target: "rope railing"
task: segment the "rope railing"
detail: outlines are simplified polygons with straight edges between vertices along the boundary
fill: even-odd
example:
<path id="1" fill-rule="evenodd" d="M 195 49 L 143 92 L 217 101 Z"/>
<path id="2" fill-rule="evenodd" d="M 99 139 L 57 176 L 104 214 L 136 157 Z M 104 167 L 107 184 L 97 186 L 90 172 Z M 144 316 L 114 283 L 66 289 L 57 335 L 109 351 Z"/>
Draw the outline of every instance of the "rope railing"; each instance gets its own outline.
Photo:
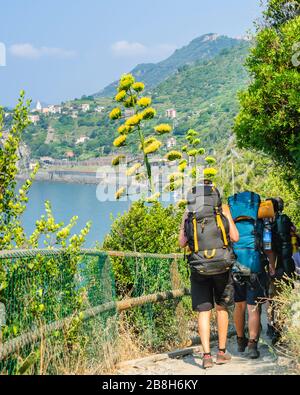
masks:
<path id="1" fill-rule="evenodd" d="M 124 300 L 117 302 L 110 302 L 87 310 L 82 313 L 82 321 L 87 321 L 105 312 L 113 310 L 120 312 L 131 309 L 138 306 L 142 306 L 151 303 L 161 303 L 168 300 L 178 299 L 190 295 L 190 291 L 186 288 L 181 290 L 174 290 L 166 292 L 143 296 L 141 297 Z M 25 333 L 18 337 L 1 345 L 0 346 L 0 361 L 24 347 L 32 344 L 38 341 L 43 337 L 46 337 L 55 331 L 61 330 L 62 329 L 70 324 L 74 318 L 74 316 L 72 316 L 46 325 L 29 332 Z"/>
<path id="2" fill-rule="evenodd" d="M 179 253 L 169 254 L 156 254 L 150 253 L 128 252 L 124 252 L 110 251 L 91 249 L 80 249 L 78 253 L 79 255 L 98 256 L 106 255 L 111 257 L 140 258 L 168 259 L 180 259 L 184 257 L 184 255 Z M 21 249 L 19 250 L 4 250 L 0 251 L 0 259 L 28 258 L 35 257 L 38 255 L 45 257 L 49 256 L 57 256 L 69 253 L 65 250 L 61 249 Z"/>
<path id="3" fill-rule="evenodd" d="M 186 288 L 187 284 L 181 278 L 182 273 L 178 271 L 178 265 L 182 268 L 184 255 L 176 253 L 172 254 L 162 254 L 131 252 L 109 251 L 97 249 L 81 249 L 75 252 L 64 249 L 38 249 L 6 250 L 0 251 L 0 265 L 3 260 L 9 286 L 5 290 L 2 306 L 6 307 L 6 320 L 8 324 L 4 327 L 6 340 L 0 336 L 0 363 L 12 363 L 15 353 L 28 353 L 28 348 L 45 339 L 51 340 L 53 334 L 57 336 L 56 332 L 66 333 L 80 315 L 81 322 L 87 322 L 82 330 L 88 330 L 88 334 L 100 321 L 99 330 L 105 340 L 105 324 L 110 317 L 115 320 L 119 312 L 132 310 L 137 307 L 137 319 L 149 320 L 150 333 L 155 328 L 153 312 L 164 307 L 158 305 L 165 303 L 174 303 L 174 316 L 180 323 L 182 319 L 182 313 L 178 307 L 184 297 L 190 295 L 190 291 Z M 112 269 L 114 258 L 121 258 L 122 263 L 131 271 L 127 291 L 116 295 L 114 273 Z M 84 296 L 84 306 L 79 310 L 73 309 L 68 300 L 67 304 L 59 302 L 72 285 L 74 289 L 82 289 Z M 54 277 L 46 271 L 39 277 L 35 277 L 35 272 L 31 270 L 37 257 L 47 266 L 48 260 L 61 272 L 54 273 Z M 68 263 L 71 255 L 79 258 L 78 272 L 75 277 L 68 277 Z M 42 308 L 48 307 L 42 315 L 43 319 L 36 319 L 31 309 L 37 307 L 32 305 L 32 300 L 38 300 Z M 48 305 L 43 301 L 47 298 Z M 16 268 L 10 271 L 10 267 Z"/>

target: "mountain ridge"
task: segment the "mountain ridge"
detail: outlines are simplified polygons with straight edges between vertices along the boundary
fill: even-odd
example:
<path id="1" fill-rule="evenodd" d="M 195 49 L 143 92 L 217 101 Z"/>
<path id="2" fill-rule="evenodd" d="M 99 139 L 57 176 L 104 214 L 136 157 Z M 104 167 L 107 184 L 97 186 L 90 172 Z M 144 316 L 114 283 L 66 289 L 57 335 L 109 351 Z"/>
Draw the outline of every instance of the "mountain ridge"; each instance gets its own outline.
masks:
<path id="1" fill-rule="evenodd" d="M 187 65 L 191 65 L 197 61 L 206 60 L 211 59 L 217 55 L 224 49 L 228 49 L 240 44 L 242 42 L 247 40 L 240 38 L 232 38 L 225 35 L 219 35 L 215 33 L 209 33 L 200 36 L 194 39 L 188 44 L 180 48 L 175 50 L 173 54 L 167 58 L 157 63 L 143 63 L 139 64 L 132 69 L 131 72 L 136 78 L 142 80 L 145 84 L 147 89 L 150 90 L 154 88 L 164 81 L 182 67 Z M 115 81 L 93 95 L 95 97 L 111 97 L 115 92 L 117 85 L 117 81 Z"/>

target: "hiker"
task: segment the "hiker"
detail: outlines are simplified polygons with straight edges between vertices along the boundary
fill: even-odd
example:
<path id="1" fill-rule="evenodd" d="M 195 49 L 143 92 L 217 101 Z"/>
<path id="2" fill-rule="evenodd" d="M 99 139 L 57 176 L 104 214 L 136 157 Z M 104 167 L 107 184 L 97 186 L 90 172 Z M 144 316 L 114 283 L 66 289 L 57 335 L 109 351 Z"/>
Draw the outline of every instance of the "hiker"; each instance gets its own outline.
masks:
<path id="1" fill-rule="evenodd" d="M 280 197 L 273 199 L 268 199 L 273 201 L 275 212 L 274 220 L 272 222 L 272 231 L 273 235 L 272 240 L 273 245 L 272 250 L 268 255 L 269 260 L 273 263 L 274 261 L 274 269 L 270 274 L 270 279 L 269 298 L 271 299 L 280 293 L 280 286 L 277 285 L 278 280 L 286 280 L 294 276 L 296 267 L 298 247 L 296 228 L 289 217 L 283 213 L 284 209 L 284 201 Z M 274 346 L 280 339 L 280 329 L 276 324 L 276 311 L 274 311 L 272 301 L 269 304 L 269 320 L 267 334 L 271 340 Z M 296 254 L 296 261 L 294 257 Z"/>
<path id="2" fill-rule="evenodd" d="M 267 275 L 265 271 L 265 266 L 267 261 L 262 249 L 263 233 L 263 222 L 258 215 L 261 202 L 260 196 L 252 192 L 245 192 L 235 195 L 229 198 L 229 204 L 231 213 L 240 235 L 239 241 L 234 244 L 233 248 L 237 258 L 238 266 L 233 269 L 234 289 L 234 296 L 235 304 L 234 319 L 237 335 L 238 352 L 244 353 L 248 346 L 248 354 L 251 359 L 257 359 L 260 355 L 258 348 L 258 344 L 261 328 L 261 304 L 266 301 L 267 293 Z M 248 324 L 249 338 L 245 336 L 246 312 L 248 310 Z"/>
<path id="3" fill-rule="evenodd" d="M 203 369 L 212 368 L 214 364 L 210 347 L 210 320 L 212 311 L 216 305 L 219 342 L 219 349 L 217 354 L 216 363 L 221 365 L 229 362 L 232 358 L 226 351 L 229 319 L 228 307 L 233 304 L 233 291 L 231 273 L 231 268 L 235 259 L 232 249 L 232 242 L 238 241 L 239 237 L 237 229 L 232 219 L 228 207 L 222 205 L 220 194 L 216 187 L 210 181 L 205 180 L 188 194 L 188 209 L 183 218 L 180 232 L 179 241 L 181 248 L 189 247 L 190 252 L 188 259 L 191 271 L 191 289 L 193 310 L 199 313 L 198 322 L 199 333 L 204 352 L 203 361 Z"/>

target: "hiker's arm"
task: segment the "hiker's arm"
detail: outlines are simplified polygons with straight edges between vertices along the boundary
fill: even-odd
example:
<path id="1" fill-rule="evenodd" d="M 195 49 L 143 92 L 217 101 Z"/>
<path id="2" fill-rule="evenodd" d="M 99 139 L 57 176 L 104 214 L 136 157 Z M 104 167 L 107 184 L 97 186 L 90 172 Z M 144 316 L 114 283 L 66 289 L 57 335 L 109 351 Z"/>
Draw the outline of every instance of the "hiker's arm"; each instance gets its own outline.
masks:
<path id="1" fill-rule="evenodd" d="M 235 224 L 231 215 L 229 207 L 227 205 L 223 205 L 223 212 L 224 216 L 228 219 L 230 228 L 230 238 L 233 243 L 234 241 L 234 243 L 239 241 L 239 233 L 237 228 Z"/>
<path id="2" fill-rule="evenodd" d="M 179 244 L 181 248 L 185 248 L 187 246 L 188 242 L 188 241 L 185 234 L 184 228 L 185 222 L 187 218 L 188 213 L 185 213 L 183 217 L 182 223 L 180 228 L 179 239 Z"/>

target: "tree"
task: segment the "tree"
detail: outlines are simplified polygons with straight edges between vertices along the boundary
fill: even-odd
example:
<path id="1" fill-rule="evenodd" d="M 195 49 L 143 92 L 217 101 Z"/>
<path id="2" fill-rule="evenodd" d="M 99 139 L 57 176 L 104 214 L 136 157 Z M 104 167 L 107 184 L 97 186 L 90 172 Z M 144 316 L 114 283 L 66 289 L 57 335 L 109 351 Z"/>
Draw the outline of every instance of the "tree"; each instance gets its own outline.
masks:
<path id="1" fill-rule="evenodd" d="M 300 75 L 299 71 L 300 63 L 297 53 L 300 40 L 300 17 L 297 16 L 281 24 L 280 19 L 274 10 L 280 10 L 280 5 L 288 2 L 269 0 L 266 15 L 272 15 L 278 22 L 275 27 L 264 27 L 259 30 L 256 39 L 256 44 L 247 60 L 246 64 L 252 78 L 252 82 L 246 91 L 240 93 L 239 97 L 241 108 L 236 120 L 234 129 L 236 133 L 239 147 L 252 148 L 267 153 L 276 161 L 278 166 L 284 167 L 286 178 L 290 180 L 297 178 L 300 183 L 300 94 Z M 266 22 L 272 16 L 266 16 Z"/>
<path id="2" fill-rule="evenodd" d="M 262 26 L 268 27 L 272 27 L 276 29 L 280 28 L 283 24 L 293 19 L 298 16 L 299 16 L 300 12 L 300 0 L 262 0 L 261 2 L 263 6 L 266 2 L 266 9 L 263 14 L 264 14 L 264 18 Z"/>
<path id="3" fill-rule="evenodd" d="M 19 248 L 36 248 L 40 245 L 40 240 L 46 238 L 46 247 L 50 248 L 62 246 L 69 253 L 74 264 L 72 267 L 73 275 L 76 271 L 76 263 L 78 259 L 76 255 L 78 249 L 82 246 L 89 231 L 91 225 L 89 222 L 79 235 L 70 236 L 72 228 L 76 225 L 77 217 L 72 218 L 69 224 L 65 226 L 64 223 L 56 223 L 53 216 L 50 203 L 46 201 L 45 206 L 46 216 L 42 216 L 36 223 L 36 227 L 33 233 L 27 238 L 22 224 L 21 217 L 26 209 L 26 205 L 28 201 L 28 193 L 34 179 L 35 175 L 38 170 L 37 165 L 30 177 L 17 192 L 16 177 L 18 173 L 19 149 L 21 138 L 25 128 L 29 126 L 28 113 L 30 105 L 30 101 L 25 102 L 25 94 L 22 90 L 18 104 L 14 110 L 13 115 L 13 123 L 4 142 L 0 147 L 0 250 Z M 0 265 L 0 291 L 6 287 L 6 269 Z M 0 138 L 3 125 L 3 110 L 0 106 Z M 45 269 L 42 265 L 37 271 L 37 275 Z M 55 270 L 55 264 L 52 269 Z"/>

